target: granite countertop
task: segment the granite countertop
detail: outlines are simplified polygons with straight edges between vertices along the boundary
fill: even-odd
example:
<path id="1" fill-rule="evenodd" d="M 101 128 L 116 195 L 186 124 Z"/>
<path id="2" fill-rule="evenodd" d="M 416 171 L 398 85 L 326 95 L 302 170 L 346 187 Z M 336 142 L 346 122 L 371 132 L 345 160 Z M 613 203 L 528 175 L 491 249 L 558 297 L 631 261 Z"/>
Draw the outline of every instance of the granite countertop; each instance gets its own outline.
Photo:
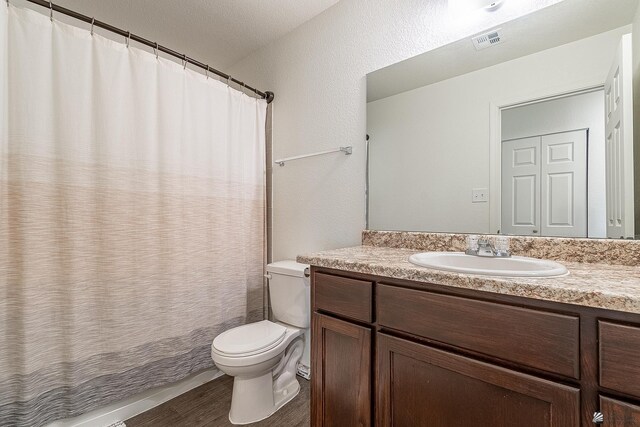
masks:
<path id="1" fill-rule="evenodd" d="M 552 278 L 530 278 L 469 275 L 442 271 L 417 266 L 408 262 L 408 256 L 420 251 L 409 249 L 369 246 L 358 246 L 326 251 L 297 257 L 297 262 L 328 268 L 420 282 L 426 282 L 448 286 L 579 305 L 640 314 L 640 267 L 588 263 L 562 262 L 569 270 L 569 275 Z"/>

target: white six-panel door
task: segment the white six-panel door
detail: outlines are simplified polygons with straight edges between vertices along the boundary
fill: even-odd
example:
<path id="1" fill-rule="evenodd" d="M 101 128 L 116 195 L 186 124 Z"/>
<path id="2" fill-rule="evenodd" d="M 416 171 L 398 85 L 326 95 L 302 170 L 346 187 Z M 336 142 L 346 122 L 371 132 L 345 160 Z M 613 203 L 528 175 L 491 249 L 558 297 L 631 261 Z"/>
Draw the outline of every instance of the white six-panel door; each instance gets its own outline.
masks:
<path id="1" fill-rule="evenodd" d="M 587 217 L 588 213 L 587 196 L 587 130 L 574 131 L 541 136 L 541 165 L 542 169 L 541 178 L 541 235 L 546 236 L 569 237 L 587 237 Z"/>
<path id="2" fill-rule="evenodd" d="M 631 49 L 631 34 L 623 36 L 607 78 L 605 82 L 605 157 L 606 182 L 607 226 L 607 238 L 634 238 L 633 165 L 632 80 Z"/>
<path id="3" fill-rule="evenodd" d="M 587 130 L 582 130 L 506 141 L 502 142 L 502 208 L 502 233 L 506 234 L 572 237 L 587 237 Z"/>
<path id="4" fill-rule="evenodd" d="M 540 229 L 540 177 L 541 173 L 540 160 L 540 137 L 534 137 L 507 141 L 503 141 L 501 158 L 502 176 L 502 202 L 501 211 L 502 225 L 501 230 L 502 234 L 533 235 L 538 234 Z"/>

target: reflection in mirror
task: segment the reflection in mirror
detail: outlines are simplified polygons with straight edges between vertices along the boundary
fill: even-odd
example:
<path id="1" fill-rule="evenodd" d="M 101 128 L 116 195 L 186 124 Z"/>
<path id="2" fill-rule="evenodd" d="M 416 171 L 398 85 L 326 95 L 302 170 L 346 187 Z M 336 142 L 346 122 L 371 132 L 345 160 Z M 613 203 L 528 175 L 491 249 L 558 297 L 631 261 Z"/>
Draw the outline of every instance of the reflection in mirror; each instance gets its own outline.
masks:
<path id="1" fill-rule="evenodd" d="M 606 207 L 604 117 L 604 92 L 598 90 L 501 110 L 501 190 L 499 195 L 501 208 L 501 232 L 507 234 L 577 237 L 606 237 Z"/>
<path id="2" fill-rule="evenodd" d="M 634 69 L 640 69 L 640 27 L 638 0 L 619 0 L 614 11 L 609 0 L 566 0 L 488 31 L 499 31 L 502 43 L 477 51 L 471 37 L 377 71 L 367 76 L 368 190 L 368 229 L 554 236 L 562 237 L 633 238 L 640 216 L 634 213 L 634 205 L 640 205 L 639 165 L 634 170 L 633 107 Z"/>

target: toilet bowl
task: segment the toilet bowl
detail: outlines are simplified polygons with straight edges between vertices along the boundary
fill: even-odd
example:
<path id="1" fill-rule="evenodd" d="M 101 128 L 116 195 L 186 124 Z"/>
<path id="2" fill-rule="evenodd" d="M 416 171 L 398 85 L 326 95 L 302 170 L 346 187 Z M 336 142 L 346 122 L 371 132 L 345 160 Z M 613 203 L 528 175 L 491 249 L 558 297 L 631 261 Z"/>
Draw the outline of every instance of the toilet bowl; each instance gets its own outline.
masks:
<path id="1" fill-rule="evenodd" d="M 212 345 L 212 357 L 217 367 L 226 374 L 234 377 L 232 404 L 228 419 L 234 424 L 246 424 L 259 421 L 268 417 L 298 394 L 300 387 L 295 376 L 298 362 L 302 355 L 303 342 L 299 337 L 304 333 L 301 329 L 264 320 L 229 330 L 216 337 Z"/>
<path id="2" fill-rule="evenodd" d="M 267 265 L 271 300 L 275 321 L 265 320 L 240 326 L 223 332 L 214 339 L 211 348 L 211 356 L 217 367 L 226 374 L 234 377 L 233 391 L 229 419 L 234 424 L 247 424 L 263 420 L 274 413 L 297 395 L 300 389 L 296 374 L 301 359 L 308 360 L 308 343 L 309 313 L 309 291 L 308 266 L 291 261 L 283 261 Z"/>

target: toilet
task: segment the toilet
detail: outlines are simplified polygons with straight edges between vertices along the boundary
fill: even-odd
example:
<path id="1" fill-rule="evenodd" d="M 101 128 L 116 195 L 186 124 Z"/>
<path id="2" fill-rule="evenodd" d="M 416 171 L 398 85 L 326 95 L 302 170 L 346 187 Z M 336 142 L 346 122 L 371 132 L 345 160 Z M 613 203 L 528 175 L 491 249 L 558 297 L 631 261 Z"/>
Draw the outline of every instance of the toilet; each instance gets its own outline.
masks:
<path id="1" fill-rule="evenodd" d="M 263 420 L 274 413 L 297 395 L 301 388 L 296 377 L 297 372 L 308 378 L 310 353 L 309 337 L 310 315 L 310 293 L 309 266 L 288 260 L 268 264 L 266 268 L 269 287 L 269 292 L 274 321 L 265 320 L 240 326 L 223 332 L 214 339 L 212 345 L 212 358 L 218 368 L 227 375 L 234 377 L 232 398 L 229 420 L 234 424 L 247 424 Z"/>

